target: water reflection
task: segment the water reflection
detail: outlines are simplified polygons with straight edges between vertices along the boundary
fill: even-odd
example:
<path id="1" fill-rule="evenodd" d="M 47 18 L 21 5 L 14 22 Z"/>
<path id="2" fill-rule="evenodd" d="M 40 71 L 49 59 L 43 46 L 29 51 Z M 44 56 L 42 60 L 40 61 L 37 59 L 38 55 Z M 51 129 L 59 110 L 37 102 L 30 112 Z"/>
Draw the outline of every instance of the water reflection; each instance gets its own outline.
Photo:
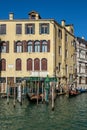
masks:
<path id="1" fill-rule="evenodd" d="M 58 97 L 55 103 L 55 109 L 53 112 L 51 109 L 51 104 L 47 105 L 45 104 L 41 104 L 35 105 L 37 104 L 31 104 L 26 100 L 23 101 L 23 105 L 21 107 L 20 104 L 16 102 L 16 106 L 14 109 L 13 105 L 13 101 L 11 98 L 9 105 L 7 105 L 7 103 L 5 99 L 0 99 L 0 130 L 37 130 L 74 130 L 78 129 L 81 130 L 86 130 L 87 126 L 87 94 L 83 94 L 78 96 L 77 97 L 68 99 L 66 96 L 62 96 Z"/>

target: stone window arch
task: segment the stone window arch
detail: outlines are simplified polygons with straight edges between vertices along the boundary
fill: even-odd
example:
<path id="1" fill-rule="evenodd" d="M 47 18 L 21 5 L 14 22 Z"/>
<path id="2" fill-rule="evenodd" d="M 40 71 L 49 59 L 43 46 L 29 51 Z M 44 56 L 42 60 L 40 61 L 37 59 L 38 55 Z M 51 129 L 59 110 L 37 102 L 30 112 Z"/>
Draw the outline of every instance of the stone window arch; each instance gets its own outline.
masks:
<path id="1" fill-rule="evenodd" d="M 0 52 L 3 53 L 9 53 L 9 41 L 1 41 L 0 44 Z"/>
<path id="2" fill-rule="evenodd" d="M 47 41 L 45 40 L 43 41 L 42 42 L 42 52 L 47 52 Z"/>
<path id="3" fill-rule="evenodd" d="M 21 41 L 18 41 L 16 44 L 16 50 L 18 53 L 23 52 L 23 46 Z"/>
<path id="4" fill-rule="evenodd" d="M 35 41 L 34 44 L 34 52 L 40 52 L 40 41 Z"/>
<path id="5" fill-rule="evenodd" d="M 32 52 L 33 50 L 33 42 L 32 41 L 28 41 L 27 46 L 27 48 L 28 52 Z"/>

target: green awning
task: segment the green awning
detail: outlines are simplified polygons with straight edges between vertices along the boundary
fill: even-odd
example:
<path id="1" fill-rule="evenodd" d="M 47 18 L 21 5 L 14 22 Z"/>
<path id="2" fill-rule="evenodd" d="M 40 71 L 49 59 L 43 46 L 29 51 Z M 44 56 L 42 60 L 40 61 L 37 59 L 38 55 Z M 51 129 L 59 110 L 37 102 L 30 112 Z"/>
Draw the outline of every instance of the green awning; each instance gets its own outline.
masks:
<path id="1" fill-rule="evenodd" d="M 50 77 L 50 82 L 57 82 L 57 78 L 55 77 Z"/>
<path id="2" fill-rule="evenodd" d="M 55 77 L 49 77 L 47 74 L 47 77 L 30 77 L 29 76 L 28 81 L 33 81 L 31 82 L 35 81 L 39 81 L 52 82 L 57 82 L 57 78 Z"/>
<path id="3" fill-rule="evenodd" d="M 45 79 L 46 82 L 57 82 L 57 78 L 55 77 L 48 77 L 48 74 L 47 77 Z"/>
<path id="4" fill-rule="evenodd" d="M 29 81 L 40 81 L 40 77 L 29 77 Z"/>

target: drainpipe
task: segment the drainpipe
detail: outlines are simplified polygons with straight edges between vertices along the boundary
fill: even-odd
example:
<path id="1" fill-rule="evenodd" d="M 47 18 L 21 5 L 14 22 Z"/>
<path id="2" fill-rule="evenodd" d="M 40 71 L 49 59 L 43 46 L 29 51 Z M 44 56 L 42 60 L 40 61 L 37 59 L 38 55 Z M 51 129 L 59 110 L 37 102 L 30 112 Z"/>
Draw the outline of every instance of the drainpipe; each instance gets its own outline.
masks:
<path id="1" fill-rule="evenodd" d="M 61 82 L 64 86 L 65 82 L 65 20 L 62 20 L 61 24 L 62 26 L 62 68 L 61 72 L 62 80 Z"/>
<path id="2" fill-rule="evenodd" d="M 54 65 L 53 63 L 54 67 L 54 75 L 56 78 L 56 37 L 57 33 L 55 23 L 54 21 L 51 21 L 51 24 L 53 24 L 53 35 L 54 33 L 53 38 L 55 47 L 53 52 L 54 60 Z"/>

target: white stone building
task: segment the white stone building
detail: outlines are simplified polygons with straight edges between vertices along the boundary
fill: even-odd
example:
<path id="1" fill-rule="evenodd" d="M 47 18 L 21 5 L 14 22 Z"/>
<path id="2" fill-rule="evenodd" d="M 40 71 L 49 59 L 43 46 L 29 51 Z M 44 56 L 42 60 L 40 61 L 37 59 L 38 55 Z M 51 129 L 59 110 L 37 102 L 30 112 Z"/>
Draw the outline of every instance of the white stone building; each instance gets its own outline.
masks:
<path id="1" fill-rule="evenodd" d="M 76 82 L 77 87 L 82 88 L 87 88 L 87 41 L 83 38 L 81 38 L 77 37 L 76 40 L 76 78 L 77 84 Z"/>

